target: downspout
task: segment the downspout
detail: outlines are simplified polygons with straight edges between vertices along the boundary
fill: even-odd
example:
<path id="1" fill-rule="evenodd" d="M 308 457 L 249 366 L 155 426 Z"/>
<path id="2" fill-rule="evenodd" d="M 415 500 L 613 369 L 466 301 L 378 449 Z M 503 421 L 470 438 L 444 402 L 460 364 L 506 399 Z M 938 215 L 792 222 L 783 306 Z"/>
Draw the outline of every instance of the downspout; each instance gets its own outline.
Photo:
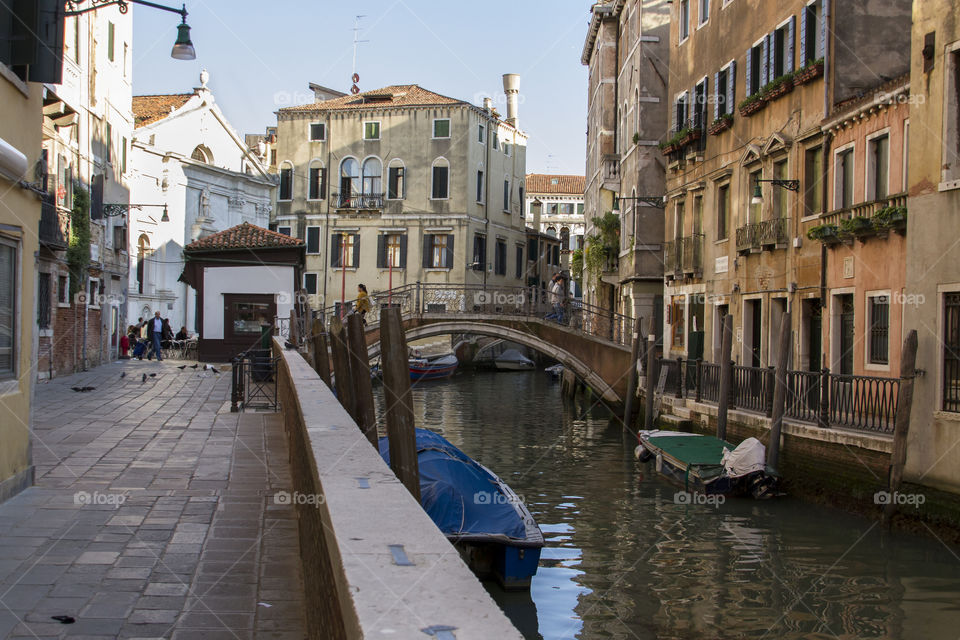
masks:
<path id="1" fill-rule="evenodd" d="M 832 134 L 828 131 L 823 139 L 823 155 L 821 165 L 823 192 L 821 203 L 821 217 L 827 212 L 827 187 L 829 183 L 829 163 Z M 824 48 L 824 73 L 823 118 L 827 118 L 830 113 L 830 90 L 832 85 L 830 77 L 831 48 L 826 40 L 823 44 Z M 822 243 L 821 250 L 821 267 L 820 300 L 821 310 L 827 307 L 827 261 L 828 257 L 826 245 Z M 830 17 L 830 0 L 823 0 L 823 20 L 825 25 L 829 25 Z M 832 33 L 832 29 L 822 29 L 825 34 Z M 823 341 L 821 335 L 821 352 L 823 349 Z"/>
<path id="2" fill-rule="evenodd" d="M 489 217 L 490 187 L 492 171 L 490 164 L 490 148 L 492 140 L 491 131 L 488 130 L 487 137 L 485 141 L 485 174 L 486 182 L 484 186 L 484 257 L 484 262 L 481 266 L 483 277 L 483 286 L 485 291 L 487 283 L 487 250 L 489 247 Z M 491 117 L 488 123 L 488 128 L 495 126 L 497 139 L 499 142 L 499 121 L 495 118 Z"/>
<path id="3" fill-rule="evenodd" d="M 328 111 L 325 124 L 328 150 L 326 166 L 327 174 L 327 180 L 325 185 L 325 196 L 324 200 L 325 216 L 325 249 L 323 261 L 323 302 L 321 310 L 326 307 L 328 272 L 330 248 L 330 199 L 332 195 L 330 180 L 332 175 L 331 168 L 332 153 L 329 141 L 331 137 L 330 116 Z"/>

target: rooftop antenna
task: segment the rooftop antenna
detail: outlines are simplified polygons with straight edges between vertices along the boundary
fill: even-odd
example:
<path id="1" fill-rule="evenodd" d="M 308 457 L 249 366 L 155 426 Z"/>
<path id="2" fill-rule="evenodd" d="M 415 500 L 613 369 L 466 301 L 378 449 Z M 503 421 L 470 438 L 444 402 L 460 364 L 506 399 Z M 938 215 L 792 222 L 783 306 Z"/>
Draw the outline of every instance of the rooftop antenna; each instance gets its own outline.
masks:
<path id="1" fill-rule="evenodd" d="M 365 15 L 356 15 L 355 19 L 353 47 L 353 55 L 352 72 L 351 81 L 352 79 L 351 93 L 355 95 L 359 93 L 360 89 L 358 85 L 360 78 L 357 72 L 357 52 L 359 44 L 369 42 L 369 40 L 359 40 L 360 22 L 361 18 L 366 17 Z"/>
<path id="2" fill-rule="evenodd" d="M 548 154 L 547 159 L 546 168 L 547 174 L 553 174 L 557 173 L 558 169 L 556 163 L 554 162 L 555 158 L 554 154 Z"/>

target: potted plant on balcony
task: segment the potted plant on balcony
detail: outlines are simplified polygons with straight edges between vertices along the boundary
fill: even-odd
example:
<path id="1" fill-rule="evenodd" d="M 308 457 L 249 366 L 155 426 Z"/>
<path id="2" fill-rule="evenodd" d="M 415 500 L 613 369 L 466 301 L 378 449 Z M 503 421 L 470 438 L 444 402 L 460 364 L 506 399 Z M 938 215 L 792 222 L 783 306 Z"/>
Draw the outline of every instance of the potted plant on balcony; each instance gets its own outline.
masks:
<path id="1" fill-rule="evenodd" d="M 738 106 L 739 113 L 744 117 L 749 117 L 764 108 L 767 102 L 766 98 L 761 91 L 758 91 L 740 102 Z"/>
<path id="2" fill-rule="evenodd" d="M 761 92 L 767 101 L 772 101 L 792 91 L 794 87 L 794 73 L 786 73 L 764 86 Z"/>
<path id="3" fill-rule="evenodd" d="M 840 226 L 841 231 L 854 236 L 862 241 L 874 234 L 874 228 L 870 218 L 862 216 L 855 216 L 851 218 L 842 220 L 841 219 Z"/>
<path id="4" fill-rule="evenodd" d="M 838 244 L 841 240 L 838 226 L 834 224 L 821 224 L 810 228 L 807 233 L 807 237 L 811 240 L 820 241 L 827 245 Z"/>
<path id="5" fill-rule="evenodd" d="M 601 217 L 592 218 L 591 223 L 594 232 L 585 238 L 585 248 L 583 252 L 583 270 L 594 278 L 599 280 L 604 271 L 608 269 L 615 258 L 619 255 L 620 239 L 620 217 L 609 211 Z"/>
<path id="6" fill-rule="evenodd" d="M 733 118 L 733 114 L 728 113 L 722 115 L 716 119 L 714 121 L 707 130 L 710 135 L 716 135 L 732 127 Z"/>
<path id="7" fill-rule="evenodd" d="M 809 60 L 804 67 L 795 72 L 793 80 L 795 85 L 802 85 L 822 75 L 824 67 L 824 59 L 820 58 L 816 60 Z"/>
<path id="8" fill-rule="evenodd" d="M 687 128 L 681 131 L 682 136 L 679 141 L 680 146 L 684 147 L 698 141 L 702 135 L 702 129 L 698 128 L 694 128 Z"/>
<path id="9" fill-rule="evenodd" d="M 885 232 L 892 229 L 897 232 L 900 233 L 906 229 L 907 214 L 907 210 L 905 206 L 887 206 L 876 212 L 871 219 L 872 226 L 879 232 Z"/>

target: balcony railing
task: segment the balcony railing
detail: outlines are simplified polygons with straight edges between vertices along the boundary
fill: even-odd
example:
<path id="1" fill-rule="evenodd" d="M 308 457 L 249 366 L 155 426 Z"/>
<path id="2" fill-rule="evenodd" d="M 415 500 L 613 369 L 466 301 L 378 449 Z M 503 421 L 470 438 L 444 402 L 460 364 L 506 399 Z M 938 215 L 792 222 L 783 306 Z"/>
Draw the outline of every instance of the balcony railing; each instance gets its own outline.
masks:
<path id="1" fill-rule="evenodd" d="M 750 223 L 740 227 L 736 231 L 736 248 L 738 252 L 744 253 L 761 251 L 760 234 L 760 223 Z"/>
<path id="2" fill-rule="evenodd" d="M 766 247 L 773 246 L 777 248 L 785 248 L 788 242 L 787 227 L 787 221 L 786 217 L 767 220 L 761 222 L 759 232 L 761 246 Z"/>
<path id="3" fill-rule="evenodd" d="M 337 209 L 372 210 L 383 210 L 384 193 L 342 193 L 335 195 Z"/>
<path id="4" fill-rule="evenodd" d="M 41 197 L 41 215 L 39 227 L 39 237 L 40 243 L 52 249 L 67 249 L 70 231 L 70 213 L 59 211 L 56 205 L 54 194 L 48 193 Z"/>
<path id="5" fill-rule="evenodd" d="M 695 277 L 702 277 L 703 269 L 703 234 L 693 234 L 693 235 L 682 239 L 682 269 L 684 273 L 691 274 Z"/>
<path id="6" fill-rule="evenodd" d="M 620 188 L 620 158 L 618 154 L 607 154 L 602 157 L 603 185 L 605 189 L 611 190 L 619 192 Z"/>
<path id="7" fill-rule="evenodd" d="M 907 193 L 892 194 L 886 198 L 857 204 L 850 207 L 837 209 L 824 214 L 821 219 L 821 224 L 839 224 L 840 220 L 847 219 L 860 216 L 868 218 L 872 217 L 875 213 L 884 208 L 889 206 L 896 207 L 905 207 L 907 203 Z"/>
<path id="8" fill-rule="evenodd" d="M 682 272 L 682 265 L 681 261 L 682 249 L 682 239 L 664 242 L 664 273 L 669 278 L 678 277 Z"/>

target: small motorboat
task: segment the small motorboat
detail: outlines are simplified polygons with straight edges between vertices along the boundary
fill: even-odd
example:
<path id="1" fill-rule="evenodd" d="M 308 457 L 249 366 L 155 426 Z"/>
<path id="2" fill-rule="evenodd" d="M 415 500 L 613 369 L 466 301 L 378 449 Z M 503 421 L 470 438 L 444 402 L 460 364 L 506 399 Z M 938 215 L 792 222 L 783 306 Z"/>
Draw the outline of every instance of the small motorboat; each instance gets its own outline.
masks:
<path id="1" fill-rule="evenodd" d="M 779 478 L 775 471 L 766 466 L 765 446 L 755 438 L 747 438 L 738 447 L 712 436 L 683 432 L 655 430 L 644 431 L 638 433 L 639 444 L 635 453 L 640 461 L 645 461 L 654 458 L 657 472 L 669 478 L 683 487 L 685 491 L 710 495 L 751 495 L 755 498 L 767 498 L 775 494 Z"/>
<path id="2" fill-rule="evenodd" d="M 507 349 L 494 358 L 494 365 L 498 370 L 513 371 L 520 371 L 533 370 L 535 366 L 534 362 L 515 349 Z"/>
<path id="3" fill-rule="evenodd" d="M 422 503 L 423 508 L 480 579 L 494 577 L 506 590 L 529 589 L 532 577 L 537 570 L 544 541 L 542 533 L 523 501 L 494 473 L 462 452 L 440 435 L 425 429 L 415 429 Z M 387 438 L 379 438 L 379 453 L 389 465 L 389 443 Z"/>
<path id="4" fill-rule="evenodd" d="M 544 371 L 554 380 L 558 380 L 562 375 L 564 368 L 562 364 L 557 364 L 550 367 L 545 368 Z"/>
<path id="5" fill-rule="evenodd" d="M 458 367 L 459 362 L 457 358 L 454 354 L 443 354 L 443 355 L 420 357 L 413 357 L 409 359 L 409 366 L 410 376 L 412 381 L 439 379 L 450 377 Z"/>

